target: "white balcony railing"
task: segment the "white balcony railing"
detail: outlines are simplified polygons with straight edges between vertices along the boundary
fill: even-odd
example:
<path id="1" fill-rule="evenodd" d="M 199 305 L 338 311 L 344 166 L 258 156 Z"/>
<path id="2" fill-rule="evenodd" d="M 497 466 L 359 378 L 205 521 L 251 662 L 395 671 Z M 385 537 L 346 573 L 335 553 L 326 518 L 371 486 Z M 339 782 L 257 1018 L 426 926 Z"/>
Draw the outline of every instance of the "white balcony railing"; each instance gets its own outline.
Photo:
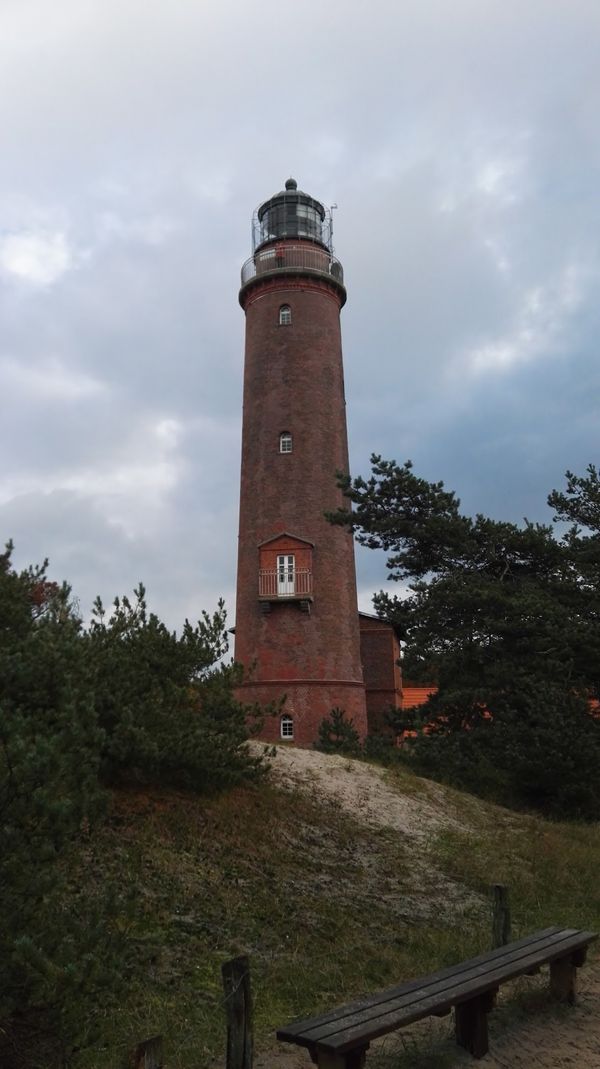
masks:
<path id="1" fill-rule="evenodd" d="M 308 569 L 296 569 L 291 578 L 287 572 L 282 576 L 278 569 L 259 569 L 259 597 L 276 600 L 290 598 L 300 598 L 312 596 L 312 571 Z"/>
<path id="2" fill-rule="evenodd" d="M 255 277 L 280 271 L 293 270 L 307 271 L 331 277 L 343 285 L 343 269 L 340 261 L 327 250 L 319 245 L 307 243 L 295 245 L 282 242 L 261 248 L 243 264 L 241 274 L 242 287 Z"/>

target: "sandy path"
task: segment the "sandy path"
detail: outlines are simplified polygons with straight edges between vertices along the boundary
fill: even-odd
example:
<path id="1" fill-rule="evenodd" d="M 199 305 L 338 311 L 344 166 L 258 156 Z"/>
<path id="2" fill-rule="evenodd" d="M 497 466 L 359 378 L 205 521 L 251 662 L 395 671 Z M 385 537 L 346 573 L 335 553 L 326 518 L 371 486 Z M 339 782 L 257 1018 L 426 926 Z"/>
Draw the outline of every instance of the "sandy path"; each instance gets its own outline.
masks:
<path id="1" fill-rule="evenodd" d="M 405 911 L 415 920 L 428 918 L 433 910 L 456 917 L 477 914 L 489 908 L 487 901 L 465 889 L 463 885 L 453 881 L 433 864 L 428 848 L 429 840 L 443 828 L 464 828 L 454 816 L 442 791 L 427 781 L 422 781 L 422 793 L 418 792 L 419 780 L 415 781 L 416 793 L 404 794 L 387 783 L 385 769 L 336 755 L 323 754 L 316 751 L 279 747 L 272 759 L 272 777 L 282 787 L 306 792 L 338 806 L 367 827 L 390 829 L 404 837 L 410 856 L 403 896 Z"/>
<path id="2" fill-rule="evenodd" d="M 444 826 L 457 826 L 457 821 L 448 807 L 446 796 L 432 784 L 427 784 L 423 794 L 404 795 L 386 783 L 384 770 L 337 756 L 290 748 L 279 748 L 273 760 L 273 777 L 285 788 L 316 793 L 347 810 L 354 818 L 371 827 L 389 827 L 405 835 L 415 859 L 419 896 L 422 902 L 423 882 L 430 889 L 442 886 L 442 899 L 447 899 L 449 888 L 447 880 L 433 869 L 426 855 L 427 840 Z M 578 1002 L 575 1007 L 557 1007 L 548 1002 L 545 995 L 547 976 L 522 981 L 524 1005 L 511 1001 L 511 985 L 501 990 L 499 1005 L 489 1018 L 491 1052 L 477 1063 L 486 1069 L 600 1069 L 600 961 L 585 966 L 579 972 Z M 369 1060 L 374 1069 L 377 1063 L 393 1065 L 395 1052 L 415 1050 L 414 1064 L 428 1068 L 473 1065 L 473 1059 L 455 1046 L 451 1017 L 443 1020 L 426 1020 L 374 1044 Z M 255 1060 L 258 1069 L 307 1069 L 312 1064 L 305 1051 L 279 1044 L 276 1050 L 266 1051 Z M 454 913 L 465 889 L 456 887 L 452 907 Z M 471 910 L 478 905 L 472 898 L 464 907 Z"/>
<path id="3" fill-rule="evenodd" d="M 443 793 L 436 794 L 435 785 L 428 785 L 429 796 L 434 800 L 429 801 L 426 795 L 403 795 L 385 783 L 385 771 L 378 767 L 344 757 L 289 747 L 278 748 L 272 761 L 273 778 L 283 786 L 299 789 L 312 793 L 316 790 L 321 796 L 333 801 L 359 821 L 373 827 L 385 826 L 401 832 L 417 842 L 425 842 L 443 826 L 459 826 L 450 813 L 441 811 Z M 436 806 L 436 798 L 441 799 Z"/>
<path id="4" fill-rule="evenodd" d="M 580 970 L 578 1001 L 575 1007 L 558 1008 L 548 1003 L 536 1006 L 530 1011 L 516 1011 L 511 1007 L 502 1008 L 490 1017 L 490 1053 L 479 1062 L 486 1069 L 550 1069 L 556 1067 L 579 1067 L 583 1069 L 597 1069 L 600 1065 L 600 963 L 596 962 Z M 465 1056 L 455 1061 L 456 1066 L 473 1062 Z"/>

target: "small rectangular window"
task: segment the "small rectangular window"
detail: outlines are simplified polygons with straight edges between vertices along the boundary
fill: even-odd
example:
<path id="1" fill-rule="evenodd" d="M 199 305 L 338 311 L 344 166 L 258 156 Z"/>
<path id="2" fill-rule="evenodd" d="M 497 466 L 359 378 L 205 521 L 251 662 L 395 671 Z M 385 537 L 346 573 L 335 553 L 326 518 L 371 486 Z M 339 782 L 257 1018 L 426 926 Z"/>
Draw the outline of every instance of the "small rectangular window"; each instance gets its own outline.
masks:
<path id="1" fill-rule="evenodd" d="M 294 735 L 293 720 L 291 716 L 283 716 L 281 719 L 280 731 L 282 739 L 293 739 Z"/>

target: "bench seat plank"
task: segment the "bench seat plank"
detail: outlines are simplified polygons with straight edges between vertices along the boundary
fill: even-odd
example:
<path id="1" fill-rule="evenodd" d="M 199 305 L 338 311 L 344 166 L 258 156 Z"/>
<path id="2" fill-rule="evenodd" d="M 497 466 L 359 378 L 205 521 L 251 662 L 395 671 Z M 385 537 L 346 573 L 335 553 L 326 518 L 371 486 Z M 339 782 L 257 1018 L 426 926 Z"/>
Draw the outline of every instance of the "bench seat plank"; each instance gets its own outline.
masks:
<path id="1" fill-rule="evenodd" d="M 580 950 L 596 938 L 595 933 L 570 929 L 552 928 L 440 971 L 430 976 L 394 987 L 369 998 L 344 1005 L 319 1018 L 312 1018 L 277 1031 L 279 1039 L 315 1049 L 341 1054 L 397 1028 L 436 1013 L 443 1013 L 484 993 L 496 990 L 500 984 L 549 962 L 557 960 Z"/>
<path id="2" fill-rule="evenodd" d="M 424 991 L 420 999 L 417 992 L 391 1004 L 382 1004 L 387 1011 L 375 1017 L 368 1014 L 346 1019 L 342 1027 L 326 1035 L 311 1035 L 311 1044 L 341 1053 L 355 1046 L 357 1042 L 369 1041 L 379 1036 L 438 1012 L 447 1011 L 453 1007 L 470 1001 L 488 991 L 496 990 L 501 983 L 527 973 L 534 964 L 544 963 L 549 959 L 539 951 L 535 954 L 528 954 L 520 959 L 499 966 L 490 972 L 480 968 L 483 975 L 472 975 L 458 984 L 447 984 L 445 988 L 436 987 Z M 559 957 L 568 952 L 568 943 L 555 945 Z"/>
<path id="3" fill-rule="evenodd" d="M 469 960 L 442 969 L 425 977 L 406 981 L 392 987 L 338 1006 L 324 1014 L 292 1023 L 277 1032 L 278 1037 L 292 1043 L 296 1035 L 300 1036 L 308 1029 L 339 1020 L 341 1016 L 346 1016 L 357 1010 L 380 1004 L 398 995 L 433 984 L 438 981 L 462 972 L 468 967 L 492 961 L 496 958 L 505 956 L 507 947 L 503 946 L 489 952 L 484 952 Z M 512 943 L 509 948 L 517 949 L 535 944 L 544 938 L 565 931 L 558 927 L 552 927 L 537 932 Z"/>
<path id="4" fill-rule="evenodd" d="M 436 1012 L 440 1012 L 485 992 L 496 988 L 502 983 L 525 973 L 533 968 L 571 953 L 589 942 L 593 934 L 564 930 L 534 948 L 524 948 L 506 955 L 502 958 L 473 965 L 468 962 L 462 964 L 468 966 L 453 976 L 380 1003 L 377 1007 L 369 1007 L 310 1032 L 307 1037 L 315 1044 L 342 1052 L 348 1043 L 352 1047 L 357 1038 L 372 1038 Z"/>

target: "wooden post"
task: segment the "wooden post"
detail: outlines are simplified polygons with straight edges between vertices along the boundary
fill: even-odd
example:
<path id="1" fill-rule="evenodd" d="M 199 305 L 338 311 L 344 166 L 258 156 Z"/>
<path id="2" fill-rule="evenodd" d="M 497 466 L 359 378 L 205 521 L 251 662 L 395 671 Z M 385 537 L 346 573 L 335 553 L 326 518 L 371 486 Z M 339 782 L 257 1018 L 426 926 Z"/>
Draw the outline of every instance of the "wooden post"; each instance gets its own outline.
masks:
<path id="1" fill-rule="evenodd" d="M 492 950 L 507 944 L 511 941 L 511 919 L 508 887 L 501 884 L 492 884 L 493 908 L 492 939 Z"/>
<path id="2" fill-rule="evenodd" d="M 129 1062 L 131 1069 L 163 1069 L 164 1064 L 163 1057 L 163 1037 L 158 1035 L 140 1043 L 131 1054 Z"/>
<path id="3" fill-rule="evenodd" d="M 222 967 L 222 974 L 227 1022 L 226 1069 L 252 1069 L 253 1059 L 252 1005 L 249 958 L 242 956 L 225 963 Z"/>

